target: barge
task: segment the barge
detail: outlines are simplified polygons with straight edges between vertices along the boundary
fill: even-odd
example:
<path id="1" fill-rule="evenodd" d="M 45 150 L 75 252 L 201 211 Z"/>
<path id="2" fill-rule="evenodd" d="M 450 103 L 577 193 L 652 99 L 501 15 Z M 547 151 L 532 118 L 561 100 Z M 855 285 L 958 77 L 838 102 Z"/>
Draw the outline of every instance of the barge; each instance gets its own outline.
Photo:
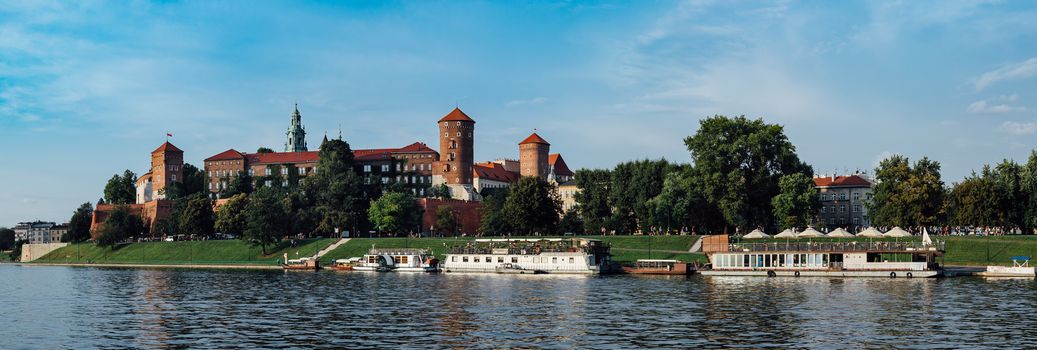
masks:
<path id="1" fill-rule="evenodd" d="M 439 262 L 429 250 L 423 249 L 397 248 L 383 249 L 373 248 L 351 268 L 355 271 L 396 272 L 439 272 Z"/>
<path id="2" fill-rule="evenodd" d="M 465 272 L 515 274 L 573 274 L 594 275 L 612 272 L 610 248 L 599 240 L 576 238 L 554 238 L 552 239 L 477 239 L 464 245 L 451 248 L 445 256 L 442 268 L 444 272 Z"/>
<path id="3" fill-rule="evenodd" d="M 936 260 L 945 254 L 945 242 L 891 242 L 887 241 L 855 242 L 782 242 L 760 243 L 729 243 L 727 235 L 708 236 L 703 243 L 703 251 L 709 259 L 712 267 L 698 272 L 703 275 L 714 276 L 766 276 L 770 277 L 785 276 L 791 277 L 810 276 L 837 277 L 920 277 L 936 277 L 942 275 L 942 269 Z"/>
<path id="4" fill-rule="evenodd" d="M 623 266 L 623 272 L 630 274 L 667 275 L 690 275 L 694 270 L 690 265 L 692 264 L 677 260 L 647 259 L 640 259 L 635 262 L 634 266 Z"/>

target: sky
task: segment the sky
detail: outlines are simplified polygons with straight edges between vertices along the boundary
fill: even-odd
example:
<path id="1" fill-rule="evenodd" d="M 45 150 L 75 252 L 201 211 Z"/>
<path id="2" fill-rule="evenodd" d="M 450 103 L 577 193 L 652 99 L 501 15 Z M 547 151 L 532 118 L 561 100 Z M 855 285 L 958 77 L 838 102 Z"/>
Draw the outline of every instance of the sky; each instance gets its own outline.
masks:
<path id="1" fill-rule="evenodd" d="M 476 121 L 476 161 L 518 157 L 517 143 L 535 129 L 572 168 L 609 168 L 620 162 L 646 158 L 691 162 L 682 139 L 695 133 L 700 119 L 713 115 L 744 116 L 782 125 L 801 158 L 821 174 L 872 171 L 880 159 L 894 154 L 935 159 L 942 164 L 944 181 L 953 184 L 985 164 L 1008 159 L 1025 162 L 1037 139 L 1037 1 L 808 1 L 745 2 L 733 1 L 406 1 L 402 2 L 188 1 L 66 1 L 0 1 L 0 227 L 35 219 L 64 222 L 81 202 L 97 202 L 109 177 L 126 169 L 141 174 L 149 170 L 149 153 L 165 141 L 167 131 L 192 165 L 229 148 L 250 152 L 261 146 L 282 150 L 293 104 L 297 103 L 313 149 L 326 132 L 333 138 L 340 132 L 353 148 L 400 147 L 419 140 L 436 146 L 437 120 L 457 105 Z"/>

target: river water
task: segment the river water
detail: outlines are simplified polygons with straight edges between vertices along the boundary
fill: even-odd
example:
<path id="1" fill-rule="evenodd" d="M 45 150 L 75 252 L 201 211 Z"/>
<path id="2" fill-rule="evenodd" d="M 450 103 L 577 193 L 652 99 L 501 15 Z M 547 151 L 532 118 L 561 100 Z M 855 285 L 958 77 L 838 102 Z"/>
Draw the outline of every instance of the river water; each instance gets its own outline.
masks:
<path id="1" fill-rule="evenodd" d="M 686 348 L 690 347 L 903 348 L 1037 348 L 1037 323 L 1033 319 L 1037 306 L 1037 283 L 1029 279 L 987 280 L 976 278 L 912 279 L 853 279 L 817 278 L 584 276 L 459 274 L 421 274 L 101 268 L 0 265 L 0 299 L 3 311 L 0 327 L 1 348 L 480 348 Z"/>

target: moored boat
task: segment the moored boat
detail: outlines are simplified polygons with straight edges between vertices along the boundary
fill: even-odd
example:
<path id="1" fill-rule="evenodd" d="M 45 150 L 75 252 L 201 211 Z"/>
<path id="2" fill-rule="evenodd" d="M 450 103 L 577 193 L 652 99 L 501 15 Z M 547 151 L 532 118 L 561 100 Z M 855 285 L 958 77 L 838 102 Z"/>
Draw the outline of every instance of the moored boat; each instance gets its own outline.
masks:
<path id="1" fill-rule="evenodd" d="M 446 255 L 442 268 L 444 272 L 509 273 L 526 273 L 530 271 L 551 274 L 581 274 L 592 275 L 612 272 L 610 247 L 598 240 L 578 238 L 555 238 L 551 239 L 478 239 L 450 249 Z"/>
<path id="2" fill-rule="evenodd" d="M 355 258 L 344 259 L 340 259 L 334 260 L 330 268 L 339 271 L 353 271 L 355 267 L 359 264 L 360 258 L 353 257 Z"/>
<path id="3" fill-rule="evenodd" d="M 423 249 L 398 248 L 384 249 L 378 249 L 372 248 L 352 269 L 359 271 L 394 272 L 439 272 L 439 262 L 429 250 Z"/>
<path id="4" fill-rule="evenodd" d="M 650 259 L 640 259 L 635 262 L 634 266 L 623 266 L 623 272 L 630 274 L 670 275 L 685 275 L 690 274 L 693 270 L 688 263 L 678 260 Z"/>
<path id="5" fill-rule="evenodd" d="M 987 266 L 985 271 L 978 272 L 977 275 L 985 277 L 1015 277 L 1030 278 L 1037 277 L 1037 271 L 1027 264 L 1031 257 L 1025 256 L 1012 256 L 1013 266 L 1009 267 L 1003 266 Z"/>
<path id="6" fill-rule="evenodd" d="M 283 270 L 293 270 L 316 271 L 322 269 L 318 259 L 311 258 L 307 257 L 307 258 L 294 259 L 288 260 L 286 259 L 282 266 Z"/>
<path id="7" fill-rule="evenodd" d="M 935 277 L 941 275 L 942 270 L 935 259 L 945 253 L 945 242 L 890 242 L 886 241 L 870 242 L 782 242 L 760 243 L 728 243 L 728 235 L 717 235 L 704 238 L 703 250 L 711 262 L 710 269 L 699 271 L 702 275 L 723 276 L 788 276 L 792 277 L 809 276 L 854 277 Z"/>

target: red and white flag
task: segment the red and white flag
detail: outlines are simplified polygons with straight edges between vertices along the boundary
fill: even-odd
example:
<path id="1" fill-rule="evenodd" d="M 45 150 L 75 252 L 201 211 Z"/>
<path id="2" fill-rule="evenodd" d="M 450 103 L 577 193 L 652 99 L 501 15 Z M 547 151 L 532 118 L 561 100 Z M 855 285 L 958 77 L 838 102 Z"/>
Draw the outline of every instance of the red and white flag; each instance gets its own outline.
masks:
<path id="1" fill-rule="evenodd" d="M 170 133 L 166 133 L 167 138 L 168 137 L 172 137 L 173 135 Z"/>

